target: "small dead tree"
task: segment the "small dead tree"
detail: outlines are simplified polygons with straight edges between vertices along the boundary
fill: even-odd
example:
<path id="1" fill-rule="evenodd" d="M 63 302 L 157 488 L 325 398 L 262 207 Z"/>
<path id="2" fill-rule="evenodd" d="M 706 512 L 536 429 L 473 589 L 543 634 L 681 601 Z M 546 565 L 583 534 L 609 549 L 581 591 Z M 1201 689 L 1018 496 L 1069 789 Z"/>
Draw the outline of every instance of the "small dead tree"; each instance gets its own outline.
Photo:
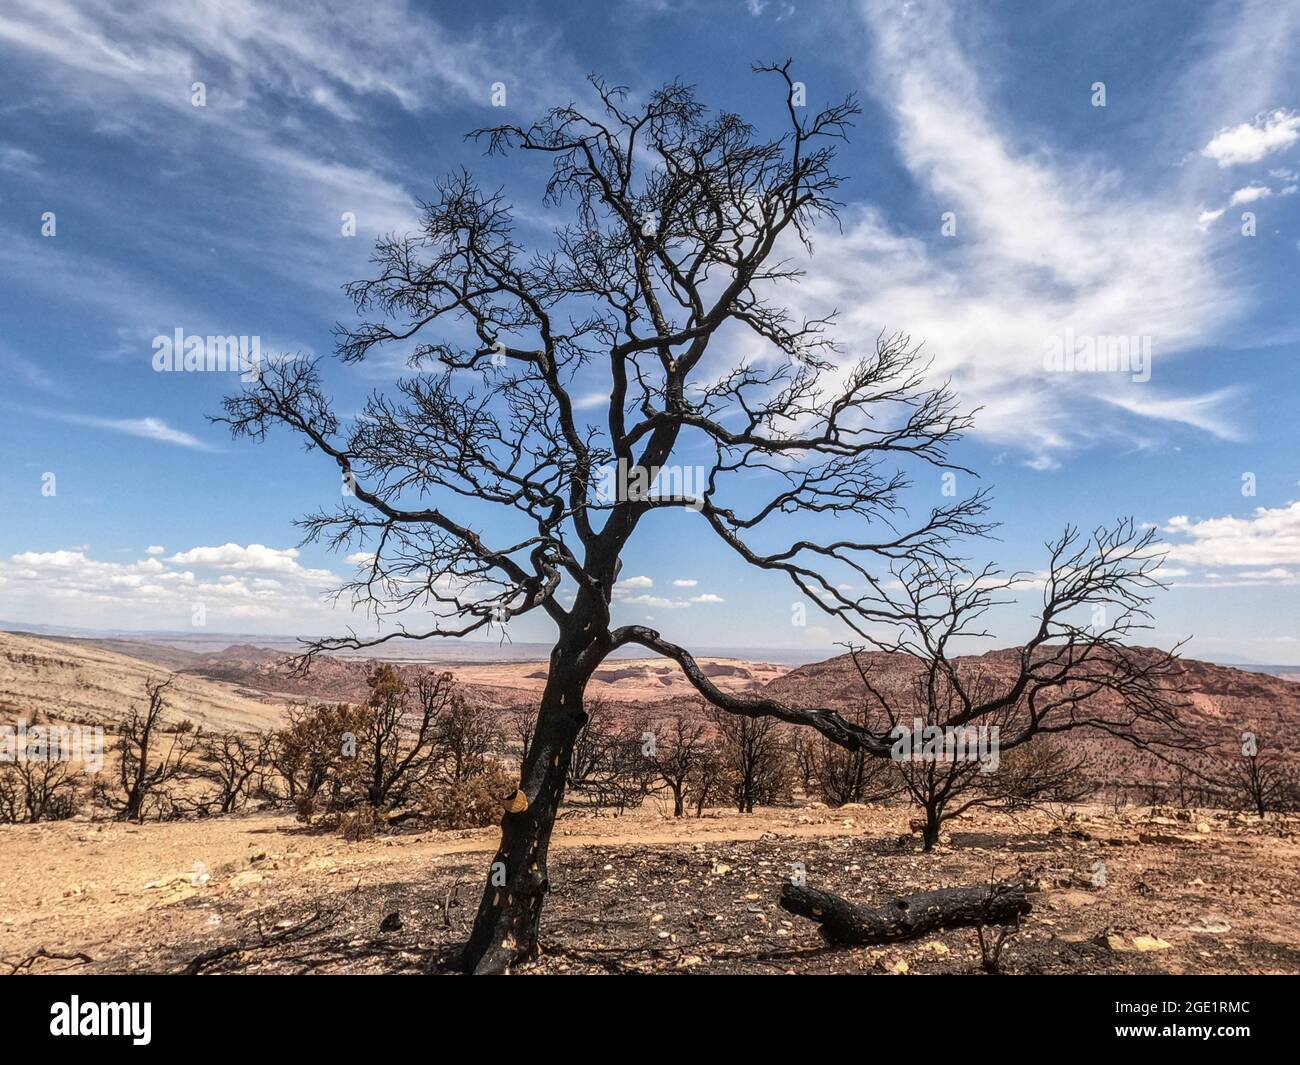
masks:
<path id="1" fill-rule="evenodd" d="M 269 734 L 228 731 L 207 734 L 199 750 L 205 766 L 199 773 L 215 785 L 212 803 L 221 814 L 229 814 L 239 809 L 248 799 L 255 778 L 270 762 L 273 737 Z"/>
<path id="2" fill-rule="evenodd" d="M 726 779 L 726 772 L 720 748 L 715 742 L 697 758 L 688 777 L 688 791 L 694 808 L 696 819 L 701 818 L 706 805 L 717 797 L 722 790 Z"/>
<path id="3" fill-rule="evenodd" d="M 818 740 L 815 736 L 797 732 L 790 738 L 790 751 L 795 779 L 805 795 L 812 795 L 818 788 Z"/>
<path id="4" fill-rule="evenodd" d="M 741 717 L 715 711 L 713 717 L 719 738 L 720 755 L 725 775 L 725 786 L 729 788 L 738 812 L 752 814 L 757 805 L 771 805 L 788 796 L 792 779 L 792 770 L 789 755 L 778 721 L 769 717 Z"/>
<path id="5" fill-rule="evenodd" d="M 640 727 L 619 727 L 609 703 L 596 698 L 587 704 L 587 719 L 578 735 L 570 765 L 567 786 L 574 803 L 596 810 L 613 809 L 620 815 L 629 807 L 639 805 L 649 790 L 652 774 L 651 764 L 643 752 Z"/>
<path id="6" fill-rule="evenodd" d="M 924 813 L 920 824 L 923 849 L 929 853 L 938 842 L 943 825 L 974 808 L 1023 809 L 1044 802 L 1068 803 L 1081 800 L 1091 789 L 1082 772 L 1086 760 L 1045 736 L 1001 754 L 1001 734 L 1013 736 L 1025 729 L 1018 706 L 1008 706 L 985 716 L 979 726 L 945 724 L 958 714 L 957 696 L 946 676 L 932 685 L 927 677 L 916 678 L 911 704 L 916 710 L 910 724 L 897 726 L 903 729 L 893 765 L 903 790 Z M 967 694 L 977 699 L 990 699 L 995 687 L 981 662 L 957 663 Z"/>
<path id="7" fill-rule="evenodd" d="M 445 708 L 439 713 L 434 735 L 436 774 L 440 780 L 450 784 L 460 783 L 484 772 L 491 755 L 501 747 L 502 735 L 494 711 L 466 698 L 460 690 L 453 690 Z"/>
<path id="8" fill-rule="evenodd" d="M 825 803 L 832 806 L 841 806 L 848 803 L 880 802 L 892 797 L 900 791 L 901 785 L 897 775 L 887 761 L 872 757 L 863 749 L 848 749 L 821 736 L 800 736 L 801 744 L 795 751 L 796 760 L 803 756 L 807 764 L 806 772 Z M 846 715 L 847 719 L 865 728 L 870 720 L 869 707 L 864 704 L 855 714 Z"/>
<path id="9" fill-rule="evenodd" d="M 162 717 L 167 707 L 166 695 L 174 680 L 173 676 L 163 680 L 147 679 L 145 683 L 146 706 L 142 709 L 138 704 L 132 706 L 120 729 L 117 743 L 118 773 L 116 788 L 110 788 L 101 781 L 96 784 L 96 797 L 116 813 L 119 819 L 142 823 L 151 805 L 159 807 L 159 813 L 171 802 L 170 787 L 189 772 L 189 761 L 202 740 L 202 735 L 189 721 L 183 721 L 169 731 Z"/>
<path id="10" fill-rule="evenodd" d="M 703 787 L 706 801 L 712 775 L 706 771 L 707 762 L 716 761 L 716 744 L 713 727 L 701 708 L 690 710 L 679 708 L 670 717 L 657 719 L 647 727 L 654 741 L 648 759 L 657 782 L 667 789 L 672 796 L 674 817 L 683 817 L 689 800 L 697 787 Z"/>
<path id="11" fill-rule="evenodd" d="M 35 758 L 21 757 L 12 762 L 0 763 L 0 823 L 31 822 L 66 819 L 77 811 L 79 791 L 78 775 L 66 762 L 47 757 Z"/>
<path id="12" fill-rule="evenodd" d="M 1024 646 L 1011 653 L 963 660 L 953 656 L 953 647 L 967 640 L 989 638 L 982 619 L 1010 591 L 1029 582 L 1025 574 L 1003 575 L 992 565 L 975 572 L 916 559 L 897 569 L 898 604 L 908 619 L 893 636 L 869 636 L 870 645 L 907 661 L 910 673 L 904 690 L 884 691 L 873 679 L 868 660 L 855 650 L 852 657 L 873 706 L 874 732 L 894 738 L 891 754 L 909 794 L 924 811 L 923 846 L 928 851 L 936 844 L 942 823 L 977 805 L 1017 806 L 1042 801 L 1069 801 L 1084 793 L 1080 759 L 1058 747 L 1035 755 L 1019 753 L 1036 738 L 1083 729 L 1114 737 L 1166 760 L 1203 746 L 1181 723 L 1180 668 L 1174 653 L 1131 649 L 1122 640 L 1148 625 L 1150 599 L 1160 561 L 1152 531 L 1139 531 L 1130 519 L 1083 537 L 1070 528 L 1050 544 L 1038 630 Z"/>
<path id="13" fill-rule="evenodd" d="M 536 729 L 538 718 L 538 707 L 534 705 L 525 705 L 511 710 L 508 715 L 509 727 L 509 740 L 517 746 L 520 763 L 527 759 Z"/>
<path id="14" fill-rule="evenodd" d="M 370 695 L 360 711 L 360 727 L 356 734 L 356 761 L 346 762 L 354 772 L 365 802 L 375 810 L 401 803 L 411 788 L 431 771 L 445 737 L 447 719 L 458 703 L 452 674 L 425 671 L 416 677 L 414 689 L 396 668 L 386 663 L 377 666 L 367 679 Z M 453 754 L 458 763 L 464 758 L 464 750 L 459 746 Z M 464 730 L 453 729 L 450 734 L 463 741 Z"/>
<path id="15" fill-rule="evenodd" d="M 1273 747 L 1266 746 L 1259 734 L 1251 729 L 1242 733 L 1239 756 L 1233 761 L 1223 781 L 1224 790 L 1232 803 L 1238 808 L 1252 811 L 1262 818 L 1271 812 L 1279 812 L 1296 808 L 1300 803 L 1300 788 L 1296 777 L 1289 772 Z"/>

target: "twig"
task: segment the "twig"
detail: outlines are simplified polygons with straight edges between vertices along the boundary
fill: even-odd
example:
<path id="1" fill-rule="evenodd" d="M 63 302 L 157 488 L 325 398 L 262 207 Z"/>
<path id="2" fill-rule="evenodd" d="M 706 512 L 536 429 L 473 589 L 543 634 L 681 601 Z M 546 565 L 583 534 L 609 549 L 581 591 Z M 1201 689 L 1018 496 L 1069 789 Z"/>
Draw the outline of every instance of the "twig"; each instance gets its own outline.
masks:
<path id="1" fill-rule="evenodd" d="M 206 951 L 196 956 L 182 971 L 181 975 L 199 975 L 205 966 L 229 956 L 249 951 L 263 949 L 302 938 L 309 934 L 325 930 L 332 926 L 340 911 L 336 909 L 328 914 L 319 910 L 293 926 L 268 933 L 263 930 L 260 915 L 254 918 L 258 931 L 259 941 L 236 943 Z"/>
<path id="2" fill-rule="evenodd" d="M 44 947 L 40 948 L 17 963 L 11 963 L 10 975 L 15 975 L 24 970 L 29 970 L 37 960 L 44 959 L 74 961 L 82 963 L 92 963 L 94 959 L 88 955 L 80 952 L 68 953 L 63 953 L 51 951 Z"/>

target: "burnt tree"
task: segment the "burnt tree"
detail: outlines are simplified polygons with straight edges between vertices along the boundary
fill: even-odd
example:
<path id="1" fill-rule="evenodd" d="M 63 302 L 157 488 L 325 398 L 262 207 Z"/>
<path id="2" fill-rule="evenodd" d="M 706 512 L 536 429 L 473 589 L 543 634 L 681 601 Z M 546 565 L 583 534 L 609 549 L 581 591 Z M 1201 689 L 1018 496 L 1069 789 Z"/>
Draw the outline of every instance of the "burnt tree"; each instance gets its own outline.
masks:
<path id="1" fill-rule="evenodd" d="M 924 811 L 923 848 L 931 851 L 945 822 L 976 806 L 1020 808 L 1044 801 L 1076 801 L 1090 790 L 1082 757 L 1048 738 L 1080 729 L 1117 738 L 1169 764 L 1202 745 L 1181 723 L 1180 667 L 1175 653 L 1127 646 L 1126 641 L 1150 625 L 1149 602 L 1161 585 L 1157 575 L 1162 561 L 1153 533 L 1125 520 L 1085 535 L 1070 527 L 1048 545 L 1048 563 L 1042 575 L 1005 574 L 990 564 L 977 571 L 918 558 L 896 567 L 889 597 L 906 620 L 889 634 L 868 634 L 867 643 L 904 667 L 904 680 L 887 689 L 874 675 L 871 655 L 851 654 L 868 698 L 868 728 L 894 737 L 893 759 L 907 794 Z M 1042 587 L 1037 629 L 1020 648 L 978 657 L 957 657 L 956 649 L 990 637 L 986 615 L 1039 582 Z"/>
<path id="2" fill-rule="evenodd" d="M 711 788 L 713 776 L 708 769 L 716 759 L 716 744 L 708 719 L 697 710 L 679 708 L 671 716 L 657 720 L 649 727 L 655 741 L 647 757 L 657 780 L 672 796 L 674 817 L 684 817 L 688 798 L 695 799 L 699 791 L 706 793 L 699 803 L 701 808 Z"/>
<path id="3" fill-rule="evenodd" d="M 723 771 L 723 783 L 730 791 L 739 813 L 752 814 L 757 805 L 772 805 L 788 794 L 793 777 L 791 764 L 778 721 L 768 716 L 752 717 L 734 715 L 719 707 L 713 712 L 719 738 L 719 756 Z"/>
<path id="4" fill-rule="evenodd" d="M 201 742 L 201 734 L 186 720 L 167 733 L 163 716 L 167 706 L 167 692 L 174 680 L 174 675 L 164 680 L 146 679 L 145 684 L 146 706 L 133 705 L 120 727 L 116 746 L 118 757 L 116 789 L 97 781 L 96 796 L 122 820 L 143 823 L 151 801 L 170 802 L 169 787 L 189 770 L 188 761 Z"/>
<path id="5" fill-rule="evenodd" d="M 480 635 L 534 611 L 548 618 L 556 634 L 538 716 L 462 961 L 469 972 L 499 972 L 538 953 L 549 843 L 580 730 L 588 681 L 609 653 L 631 643 L 675 660 L 706 701 L 731 713 L 809 726 L 839 745 L 887 758 L 890 740 L 835 713 L 718 689 L 687 650 L 644 625 L 617 624 L 612 603 L 622 557 L 633 538 L 689 515 L 746 563 L 785 577 L 820 610 L 859 633 L 900 616 L 881 591 L 877 568 L 919 558 L 940 566 L 954 538 L 984 532 L 985 496 L 947 500 L 907 518 L 903 464 L 952 468 L 947 448 L 971 423 L 946 387 L 927 385 L 927 366 L 904 335 L 881 336 L 839 351 L 824 320 L 796 317 L 780 303 L 811 247 L 811 230 L 837 212 L 834 150 L 859 109 L 851 98 L 813 114 L 796 105 L 789 63 L 759 69 L 773 81 L 774 136 L 731 113 L 709 113 L 688 86 L 670 83 L 633 106 L 626 92 L 592 79 L 592 107 L 556 107 L 534 124 L 477 131 L 491 153 L 518 152 L 550 161 L 545 201 L 572 219 L 530 250 L 518 238 L 507 202 L 462 172 L 439 183 L 414 232 L 378 241 L 372 277 L 347 286 L 361 322 L 338 328 L 338 356 L 349 364 L 395 348 L 409 359 L 410 375 L 366 401 L 355 419 L 336 415 L 315 361 L 272 361 L 242 393 L 226 399 L 224 418 L 235 434 L 258 438 L 283 425 L 339 468 L 345 496 L 340 507 L 304 518 L 306 539 L 367 553 L 346 591 L 387 627 L 315 642 L 306 655 L 396 639 Z M 730 359 L 714 341 L 727 334 L 763 353 L 757 362 Z M 575 397 L 602 396 L 599 417 Z"/>
<path id="6" fill-rule="evenodd" d="M 1240 757 L 1234 760 L 1223 780 L 1222 789 L 1236 808 L 1250 810 L 1262 819 L 1270 812 L 1287 810 L 1300 805 L 1300 783 L 1277 755 L 1277 751 L 1263 743 L 1256 732 L 1244 731 L 1241 738 Z"/>
<path id="7" fill-rule="evenodd" d="M 254 779 L 270 764 L 272 737 L 268 734 L 226 731 L 209 733 L 200 748 L 205 765 L 199 772 L 216 787 L 211 804 L 222 814 L 232 813 L 247 801 L 254 784 Z"/>

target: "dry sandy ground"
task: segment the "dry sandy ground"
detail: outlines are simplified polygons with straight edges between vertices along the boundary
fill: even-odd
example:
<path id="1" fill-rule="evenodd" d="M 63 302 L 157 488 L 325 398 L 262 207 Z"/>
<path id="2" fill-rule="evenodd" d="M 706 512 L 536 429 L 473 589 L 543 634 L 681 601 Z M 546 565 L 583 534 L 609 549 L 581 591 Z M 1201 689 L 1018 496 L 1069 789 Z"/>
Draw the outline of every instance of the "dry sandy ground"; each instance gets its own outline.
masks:
<path id="1" fill-rule="evenodd" d="M 129 705 L 143 705 L 146 679 L 162 680 L 170 674 L 167 669 L 128 656 L 82 644 L 68 644 L 10 633 L 0 633 L 0 720 L 52 720 L 114 726 L 122 720 Z M 280 723 L 286 700 L 244 691 L 202 677 L 178 674 L 168 690 L 169 720 L 189 719 L 203 727 L 221 729 L 261 729 Z"/>
<path id="2" fill-rule="evenodd" d="M 0 720 L 51 720 L 116 726 L 130 705 L 143 704 L 145 680 L 169 677 L 175 665 L 147 661 L 81 641 L 59 641 L 0 631 Z M 187 719 L 210 730 L 278 728 L 288 705 L 298 699 L 364 696 L 314 691 L 311 682 L 285 690 L 251 666 L 238 683 L 178 671 L 168 692 L 168 721 Z M 658 659 L 610 659 L 595 674 L 589 688 L 589 696 L 639 704 L 697 695 L 675 662 Z M 545 686 L 547 662 L 464 663 L 445 666 L 464 684 L 500 690 L 500 702 L 507 706 L 539 696 Z M 698 660 L 704 672 L 726 691 L 754 691 L 791 670 L 785 665 L 707 657 Z M 366 663 L 352 660 L 329 661 L 353 676 L 353 684 L 363 692 Z M 421 667 L 440 668 L 438 664 L 421 662 Z"/>
<path id="3" fill-rule="evenodd" d="M 1268 823 L 1202 811 L 1189 820 L 1095 807 L 1015 816 L 983 813 L 954 823 L 950 841 L 924 856 L 907 830 L 910 809 L 804 807 L 765 810 L 751 817 L 710 810 L 703 819 L 674 821 L 653 804 L 621 818 L 569 812 L 558 826 L 551 861 L 552 892 L 545 915 L 546 955 L 529 972 L 975 972 L 979 957 L 973 930 L 958 930 L 887 948 L 828 948 L 812 924 L 778 908 L 780 884 L 801 863 L 808 882 L 868 903 L 884 903 L 896 894 L 1017 876 L 1032 883 L 1033 912 L 1004 951 L 1004 968 L 1013 973 L 1102 972 L 1300 973 L 1300 821 Z M 351 845 L 276 812 L 217 819 L 136 826 L 82 822 L 0 827 L 0 970 L 178 972 L 204 951 L 226 950 L 202 966 L 204 972 L 413 972 L 446 970 L 472 919 L 496 829 L 453 833 L 414 829 Z M 31 957 L 41 951 L 83 955 L 90 960 Z M 1105 865 L 1105 885 L 1095 884 L 1100 862 Z"/>
<path id="4" fill-rule="evenodd" d="M 647 659 L 608 659 L 595 673 L 587 691 L 588 697 L 616 699 L 621 702 L 650 702 L 681 697 L 698 697 L 698 693 L 675 662 L 660 658 Z M 450 667 L 459 681 L 470 684 L 507 688 L 539 695 L 546 685 L 547 662 L 516 663 L 454 665 Z M 697 660 L 703 671 L 724 691 L 757 690 L 769 682 L 791 671 L 791 666 L 733 659 L 704 657 Z"/>

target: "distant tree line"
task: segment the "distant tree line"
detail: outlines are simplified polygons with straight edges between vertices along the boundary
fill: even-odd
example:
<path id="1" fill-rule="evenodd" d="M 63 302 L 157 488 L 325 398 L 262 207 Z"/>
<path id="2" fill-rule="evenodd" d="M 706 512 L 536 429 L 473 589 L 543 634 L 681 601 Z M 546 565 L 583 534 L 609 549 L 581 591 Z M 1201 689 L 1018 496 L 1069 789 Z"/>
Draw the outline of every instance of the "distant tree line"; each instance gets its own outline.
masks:
<path id="1" fill-rule="evenodd" d="M 302 822 L 337 828 L 347 839 L 367 838 L 385 824 L 417 817 L 449 830 L 497 823 L 514 790 L 518 763 L 527 755 L 537 724 L 537 707 L 500 710 L 475 703 L 447 673 L 379 665 L 368 675 L 364 702 L 301 704 L 289 709 L 283 727 L 269 731 L 203 730 L 187 720 L 165 721 L 172 678 L 146 681 L 143 702 L 130 708 L 113 742 L 109 765 L 89 783 L 74 764 L 36 759 L 0 762 L 0 823 L 59 820 L 74 816 L 89 800 L 115 818 L 131 822 L 233 814 L 250 806 L 290 806 Z M 590 700 L 566 775 L 567 804 L 573 809 L 618 816 L 657 797 L 675 817 L 702 817 L 707 808 L 732 806 L 739 813 L 814 798 L 833 808 L 848 804 L 911 803 L 925 815 L 914 823 L 928 851 L 945 823 L 977 805 L 1012 810 L 1052 802 L 1079 802 L 1105 788 L 1117 805 L 1127 801 L 1124 786 L 1049 735 L 1007 753 L 996 772 L 984 773 L 978 761 L 957 759 L 881 760 L 768 717 L 744 717 L 696 702 L 674 703 L 629 714 L 612 703 Z M 1130 785 L 1147 804 L 1227 807 L 1259 814 L 1300 809 L 1300 779 L 1281 759 L 1275 746 L 1247 731 L 1237 757 L 1188 756 L 1161 777 Z M 869 703 L 845 716 L 867 728 Z M 909 706 L 926 704 L 918 691 Z"/>

